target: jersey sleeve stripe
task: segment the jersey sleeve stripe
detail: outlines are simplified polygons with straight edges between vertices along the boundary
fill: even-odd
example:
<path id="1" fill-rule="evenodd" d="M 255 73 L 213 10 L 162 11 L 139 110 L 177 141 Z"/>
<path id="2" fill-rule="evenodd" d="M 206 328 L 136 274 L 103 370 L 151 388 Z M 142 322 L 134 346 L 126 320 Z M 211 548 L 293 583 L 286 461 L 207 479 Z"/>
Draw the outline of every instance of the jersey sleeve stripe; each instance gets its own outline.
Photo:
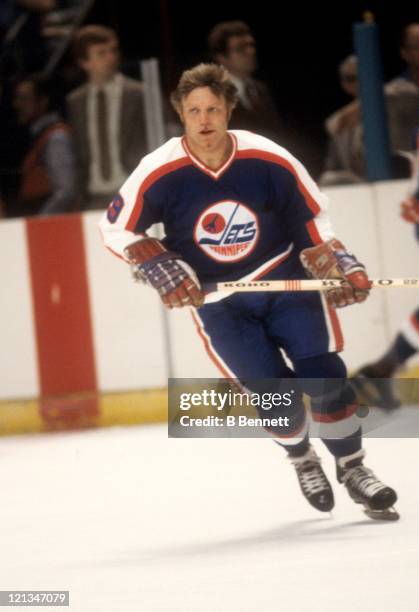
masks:
<path id="1" fill-rule="evenodd" d="M 144 195 L 149 188 L 157 181 L 164 176 L 181 168 L 188 165 L 192 165 L 191 161 L 188 157 L 184 157 L 168 163 L 158 168 L 146 176 L 144 180 L 141 184 L 138 191 L 133 209 L 125 227 L 126 230 L 133 232 L 141 216 L 144 200 Z"/>
<path id="2" fill-rule="evenodd" d="M 325 319 L 326 325 L 328 330 L 329 338 L 329 352 L 339 352 L 343 350 L 344 346 L 344 340 L 339 320 L 336 311 L 328 304 L 324 294 L 320 291 L 320 296 L 322 303 Z"/>
<path id="3" fill-rule="evenodd" d="M 320 235 L 315 222 L 314 220 L 311 220 L 306 223 L 306 227 L 311 239 L 312 240 L 314 245 L 317 245 L 322 243 L 323 241 Z"/>

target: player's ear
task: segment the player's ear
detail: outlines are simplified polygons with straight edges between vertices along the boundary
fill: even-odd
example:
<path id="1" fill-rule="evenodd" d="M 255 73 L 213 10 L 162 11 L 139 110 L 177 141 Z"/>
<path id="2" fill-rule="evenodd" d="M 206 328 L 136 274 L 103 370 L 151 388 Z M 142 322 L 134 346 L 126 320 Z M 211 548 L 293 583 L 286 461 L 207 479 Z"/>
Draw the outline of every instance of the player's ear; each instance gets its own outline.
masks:
<path id="1" fill-rule="evenodd" d="M 185 123 L 184 118 L 183 112 L 181 106 L 177 109 L 177 113 L 182 124 L 184 124 Z"/>
<path id="2" fill-rule="evenodd" d="M 184 124 L 184 119 L 182 105 L 182 100 L 180 100 L 176 99 L 174 95 L 172 94 L 170 98 L 171 104 L 176 113 L 179 117 L 180 121 Z"/>
<path id="3" fill-rule="evenodd" d="M 176 110 L 183 125 L 185 123 L 183 105 L 182 98 L 179 103 L 176 106 Z"/>

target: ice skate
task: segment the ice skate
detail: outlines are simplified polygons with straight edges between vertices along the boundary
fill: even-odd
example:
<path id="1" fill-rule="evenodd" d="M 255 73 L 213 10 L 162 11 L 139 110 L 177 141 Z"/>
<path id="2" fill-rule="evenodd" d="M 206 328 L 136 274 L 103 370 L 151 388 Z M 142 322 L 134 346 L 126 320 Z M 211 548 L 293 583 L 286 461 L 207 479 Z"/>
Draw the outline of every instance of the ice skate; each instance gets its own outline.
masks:
<path id="1" fill-rule="evenodd" d="M 337 477 L 339 482 L 344 484 L 350 496 L 355 502 L 363 505 L 365 514 L 375 520 L 397 520 L 400 518 L 393 506 L 397 499 L 397 495 L 394 490 L 381 482 L 370 469 L 364 466 L 362 462 L 365 455 L 364 451 L 362 450 L 349 456 L 337 459 Z"/>
<path id="2" fill-rule="evenodd" d="M 367 375 L 366 368 L 361 368 L 351 379 L 355 391 L 362 395 L 360 399 L 364 401 L 370 406 L 376 406 L 388 410 L 392 410 L 400 407 L 401 403 L 396 391 L 393 378 L 377 378 Z"/>
<path id="3" fill-rule="evenodd" d="M 308 449 L 304 455 L 297 457 L 289 456 L 288 458 L 295 467 L 300 486 L 304 496 L 310 504 L 318 510 L 324 512 L 330 512 L 334 506 L 334 497 L 332 488 L 321 466 L 321 461 L 311 445 Z"/>

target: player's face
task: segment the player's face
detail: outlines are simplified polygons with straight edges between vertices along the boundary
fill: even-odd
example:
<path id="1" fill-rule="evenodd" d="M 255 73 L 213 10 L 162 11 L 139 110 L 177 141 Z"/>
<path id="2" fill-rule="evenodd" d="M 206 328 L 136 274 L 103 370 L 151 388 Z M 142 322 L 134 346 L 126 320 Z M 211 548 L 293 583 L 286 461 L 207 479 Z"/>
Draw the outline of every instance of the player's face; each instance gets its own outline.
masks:
<path id="1" fill-rule="evenodd" d="M 118 42 L 115 38 L 109 41 L 109 42 L 91 45 L 88 49 L 86 58 L 80 62 L 82 67 L 93 81 L 104 81 L 108 80 L 114 75 L 118 68 L 120 56 Z"/>
<path id="2" fill-rule="evenodd" d="M 228 123 L 231 113 L 223 96 L 219 97 L 214 94 L 209 87 L 200 87 L 195 89 L 182 99 L 181 108 L 181 119 L 184 125 L 185 134 L 189 144 L 196 148 L 209 153 L 216 150 L 220 147 L 224 147 L 227 132 Z"/>

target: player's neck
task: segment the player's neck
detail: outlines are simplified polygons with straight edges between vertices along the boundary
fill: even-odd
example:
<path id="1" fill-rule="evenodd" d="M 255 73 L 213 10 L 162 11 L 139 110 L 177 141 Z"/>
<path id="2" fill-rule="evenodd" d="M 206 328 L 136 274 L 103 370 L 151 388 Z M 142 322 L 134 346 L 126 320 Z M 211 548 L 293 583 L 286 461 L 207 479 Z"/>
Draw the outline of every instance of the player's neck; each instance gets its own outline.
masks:
<path id="1" fill-rule="evenodd" d="M 231 155 L 233 148 L 232 138 L 226 133 L 225 137 L 218 147 L 209 151 L 200 146 L 196 143 L 192 142 L 186 137 L 187 144 L 189 149 L 193 155 L 195 157 L 206 166 L 213 170 L 217 170 L 222 167 Z"/>

